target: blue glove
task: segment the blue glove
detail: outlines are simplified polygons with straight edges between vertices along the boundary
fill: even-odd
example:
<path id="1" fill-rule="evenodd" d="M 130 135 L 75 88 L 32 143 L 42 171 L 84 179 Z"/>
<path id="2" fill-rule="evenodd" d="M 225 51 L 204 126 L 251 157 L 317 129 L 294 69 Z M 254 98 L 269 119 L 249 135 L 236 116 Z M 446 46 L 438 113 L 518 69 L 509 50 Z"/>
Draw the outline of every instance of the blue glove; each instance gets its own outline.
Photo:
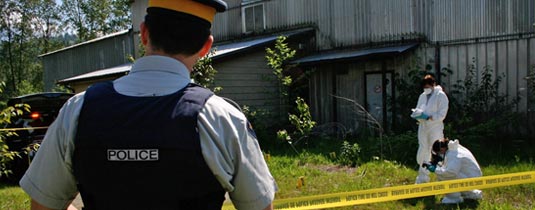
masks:
<path id="1" fill-rule="evenodd" d="M 423 113 L 419 116 L 418 116 L 414 118 L 418 120 L 419 119 L 428 120 L 430 117 L 424 113 Z"/>
<path id="2" fill-rule="evenodd" d="M 429 165 L 425 168 L 428 168 L 426 169 L 433 173 L 435 172 L 437 166 L 435 165 Z"/>

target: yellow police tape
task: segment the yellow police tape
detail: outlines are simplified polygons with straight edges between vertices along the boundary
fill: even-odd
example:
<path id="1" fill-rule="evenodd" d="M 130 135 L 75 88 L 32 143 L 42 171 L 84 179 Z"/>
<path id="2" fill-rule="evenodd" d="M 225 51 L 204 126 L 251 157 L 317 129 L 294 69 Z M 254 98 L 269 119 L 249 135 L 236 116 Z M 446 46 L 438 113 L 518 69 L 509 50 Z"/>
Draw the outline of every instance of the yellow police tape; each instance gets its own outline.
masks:
<path id="1" fill-rule="evenodd" d="M 18 128 L 10 128 L 0 129 L 0 132 L 7 132 L 5 131 L 10 132 L 16 131 L 29 130 L 34 130 L 47 129 L 48 127 L 48 126 L 46 127 L 34 127 Z"/>
<path id="2" fill-rule="evenodd" d="M 427 183 L 415 185 L 408 185 L 373 189 L 358 191 L 328 194 L 293 198 L 276 200 L 273 203 L 275 209 L 290 210 L 296 210 L 319 209 L 348 206 L 404 199 L 422 197 L 457 192 L 467 191 L 477 189 L 482 189 L 531 183 L 535 183 L 535 171 L 525 172 L 488 176 Z M 222 210 L 235 210 L 232 204 L 228 203 L 223 206 Z"/>

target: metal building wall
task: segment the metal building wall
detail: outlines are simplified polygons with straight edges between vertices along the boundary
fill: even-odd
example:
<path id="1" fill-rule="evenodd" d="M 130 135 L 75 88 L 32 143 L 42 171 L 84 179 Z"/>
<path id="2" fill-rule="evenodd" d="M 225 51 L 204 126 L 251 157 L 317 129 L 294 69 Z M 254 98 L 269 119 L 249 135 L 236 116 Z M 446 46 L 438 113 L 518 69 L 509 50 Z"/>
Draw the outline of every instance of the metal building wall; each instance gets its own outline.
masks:
<path id="1" fill-rule="evenodd" d="M 214 61 L 213 67 L 219 72 L 215 76 L 215 86 L 219 86 L 223 88 L 221 92 L 217 94 L 232 99 L 241 105 L 245 105 L 259 109 L 262 109 L 277 112 L 279 107 L 278 87 L 275 81 L 275 77 L 272 72 L 273 71 L 267 64 L 264 51 L 260 50 L 255 52 L 248 53 L 247 55 L 241 55 L 237 58 L 221 61 Z"/>
<path id="2" fill-rule="evenodd" d="M 216 42 L 220 40 L 227 40 L 236 38 L 242 36 L 242 29 L 241 4 L 241 0 L 224 0 L 227 4 L 228 8 L 226 12 L 222 13 L 217 13 L 214 19 L 212 26 L 212 33 L 214 36 Z"/>
<path id="3" fill-rule="evenodd" d="M 520 112 L 535 111 L 535 104 L 530 104 L 528 99 L 528 84 L 526 78 L 530 69 L 535 65 L 535 37 L 527 38 L 490 42 L 467 44 L 451 45 L 441 46 L 440 51 L 440 62 L 442 67 L 448 67 L 452 69 L 454 73 L 451 77 L 445 78 L 444 82 L 450 85 L 465 79 L 469 65 L 475 65 L 478 82 L 481 78 L 481 73 L 484 68 L 491 68 L 494 72 L 494 74 L 502 76 L 502 82 L 500 86 L 500 92 L 509 95 L 511 99 L 519 97 L 520 101 L 515 110 Z"/>
<path id="4" fill-rule="evenodd" d="M 504 35 L 522 33 L 535 32 L 533 25 L 535 22 L 535 1 L 531 0 L 434 0 L 429 2 L 427 6 L 432 15 L 432 27 L 430 31 L 426 29 L 425 33 L 431 41 L 443 41 L 484 37 Z"/>
<path id="5" fill-rule="evenodd" d="M 255 1 L 265 3 L 266 31 L 282 30 L 303 25 L 312 25 L 317 27 L 316 42 L 319 50 L 353 46 L 373 42 L 384 42 L 415 38 L 425 36 L 432 42 L 438 42 L 486 37 L 499 36 L 522 33 L 535 33 L 535 0 L 512 0 L 508 1 L 500 0 L 278 0 L 262 1 Z M 213 32 L 217 40 L 224 40 L 242 37 L 241 0 L 228 0 L 229 10 L 225 13 L 217 14 L 214 25 Z"/>
<path id="6" fill-rule="evenodd" d="M 66 78 L 82 74 L 101 69 L 117 66 L 128 62 L 128 56 L 133 55 L 134 49 L 132 37 L 129 32 L 123 32 L 111 37 L 88 43 L 86 43 L 55 52 L 47 54 L 41 57 L 44 67 L 44 76 L 45 91 L 51 91 L 55 86 L 56 81 Z"/>
<path id="7" fill-rule="evenodd" d="M 402 36 L 406 38 L 415 37 L 417 32 L 414 24 L 418 19 L 414 17 L 415 9 L 419 7 L 413 4 L 413 0 L 316 0 L 274 0 L 270 1 L 257 1 L 264 3 L 266 31 L 284 30 L 304 25 L 312 25 L 317 27 L 316 37 L 319 50 L 350 46 L 364 43 L 396 40 L 400 40 Z M 242 36 L 241 0 L 228 0 L 229 10 L 216 16 L 214 24 L 213 33 L 218 40 L 232 39 Z"/>
<path id="8" fill-rule="evenodd" d="M 364 44 L 372 42 L 384 42 L 415 38 L 426 36 L 430 42 L 438 42 L 525 33 L 535 33 L 535 1 L 531 0 L 387 0 L 258 0 L 251 2 L 264 4 L 266 31 L 279 31 L 306 25 L 317 26 L 316 43 L 318 50 L 323 50 Z M 236 39 L 246 36 L 254 35 L 243 35 L 242 16 L 242 0 L 226 0 L 228 7 L 227 12 L 217 14 L 214 22 L 212 31 L 217 41 Z M 137 0 L 132 3 L 134 33 L 139 31 L 138 27 L 142 20 L 148 0 Z"/>

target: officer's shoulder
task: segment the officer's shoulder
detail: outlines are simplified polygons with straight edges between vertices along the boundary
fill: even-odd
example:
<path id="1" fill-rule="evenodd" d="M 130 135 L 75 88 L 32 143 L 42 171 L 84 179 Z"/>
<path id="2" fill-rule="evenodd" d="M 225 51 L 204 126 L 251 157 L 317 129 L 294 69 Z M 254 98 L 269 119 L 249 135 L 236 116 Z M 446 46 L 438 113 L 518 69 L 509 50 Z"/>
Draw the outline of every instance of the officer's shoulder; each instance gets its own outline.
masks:
<path id="1" fill-rule="evenodd" d="M 85 91 L 76 94 L 70 98 L 65 102 L 64 106 L 72 106 L 83 102 L 85 95 Z"/>
<path id="2" fill-rule="evenodd" d="M 227 98 L 222 97 L 215 95 L 214 95 L 208 99 L 205 105 L 205 109 L 210 112 L 212 112 L 217 115 L 227 115 L 227 114 L 235 117 L 245 119 L 245 117 L 238 105 L 237 103 Z"/>

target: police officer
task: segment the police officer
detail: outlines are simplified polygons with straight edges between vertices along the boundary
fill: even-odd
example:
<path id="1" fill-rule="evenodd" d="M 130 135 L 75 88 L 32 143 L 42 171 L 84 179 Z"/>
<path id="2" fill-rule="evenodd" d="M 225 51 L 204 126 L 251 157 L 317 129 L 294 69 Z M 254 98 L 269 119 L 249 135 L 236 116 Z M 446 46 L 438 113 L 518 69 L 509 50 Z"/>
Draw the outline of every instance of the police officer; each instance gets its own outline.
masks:
<path id="1" fill-rule="evenodd" d="M 66 209 L 79 191 L 87 209 L 221 209 L 225 192 L 229 192 L 236 209 L 271 209 L 277 186 L 264 160 L 253 130 L 242 113 L 224 100 L 208 90 L 190 83 L 190 73 L 197 60 L 208 53 L 213 43 L 213 38 L 210 34 L 211 23 L 216 13 L 226 11 L 226 3 L 220 0 L 150 0 L 145 21 L 141 25 L 141 39 L 147 54 L 135 62 L 129 75 L 110 82 L 95 84 L 86 91 L 75 96 L 65 103 L 57 119 L 50 127 L 38 154 L 20 183 L 21 187 L 31 196 L 33 209 Z"/>

